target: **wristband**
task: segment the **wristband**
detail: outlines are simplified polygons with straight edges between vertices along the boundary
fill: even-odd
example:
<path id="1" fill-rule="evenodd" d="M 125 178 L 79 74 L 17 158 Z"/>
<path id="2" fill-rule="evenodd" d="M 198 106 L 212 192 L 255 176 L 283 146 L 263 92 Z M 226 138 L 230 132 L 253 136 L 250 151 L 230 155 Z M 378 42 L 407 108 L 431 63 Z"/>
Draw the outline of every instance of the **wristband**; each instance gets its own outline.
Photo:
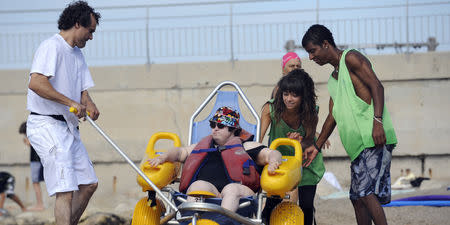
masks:
<path id="1" fill-rule="evenodd" d="M 315 141 L 313 143 L 314 147 L 318 150 L 319 154 L 321 152 L 321 148 L 318 147 Z"/>
<path id="2" fill-rule="evenodd" d="M 383 124 L 382 120 L 374 116 L 373 119 L 378 122 L 378 123 Z"/>

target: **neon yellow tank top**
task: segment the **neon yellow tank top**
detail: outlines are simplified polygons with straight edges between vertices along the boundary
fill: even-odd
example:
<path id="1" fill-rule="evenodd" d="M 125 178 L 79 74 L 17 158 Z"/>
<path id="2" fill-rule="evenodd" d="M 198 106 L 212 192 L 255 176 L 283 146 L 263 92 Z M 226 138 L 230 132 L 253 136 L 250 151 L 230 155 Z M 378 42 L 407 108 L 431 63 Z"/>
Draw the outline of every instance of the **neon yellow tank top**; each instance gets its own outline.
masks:
<path id="1" fill-rule="evenodd" d="M 357 158 L 360 153 L 366 148 L 369 148 L 375 146 L 372 136 L 374 109 L 373 102 L 369 105 L 356 95 L 345 61 L 346 54 L 352 49 L 348 49 L 343 52 L 339 63 L 338 80 L 330 75 L 328 82 L 328 89 L 334 104 L 332 114 L 337 124 L 337 126 L 342 143 L 347 153 L 352 161 Z M 390 116 L 385 105 L 384 104 L 383 117 L 383 125 L 386 137 L 386 144 L 396 144 L 397 140 Z"/>

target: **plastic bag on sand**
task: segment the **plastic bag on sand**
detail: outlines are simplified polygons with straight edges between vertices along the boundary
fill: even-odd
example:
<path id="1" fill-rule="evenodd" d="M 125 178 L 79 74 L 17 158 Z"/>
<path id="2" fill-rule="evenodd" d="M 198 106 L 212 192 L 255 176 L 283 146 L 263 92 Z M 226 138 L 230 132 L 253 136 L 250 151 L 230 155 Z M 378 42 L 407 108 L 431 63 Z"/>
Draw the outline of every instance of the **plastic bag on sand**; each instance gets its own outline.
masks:
<path id="1" fill-rule="evenodd" d="M 340 191 L 344 191 L 343 190 L 334 174 L 332 172 L 328 172 L 328 171 L 324 173 L 323 178 L 330 184 L 335 188 Z"/>

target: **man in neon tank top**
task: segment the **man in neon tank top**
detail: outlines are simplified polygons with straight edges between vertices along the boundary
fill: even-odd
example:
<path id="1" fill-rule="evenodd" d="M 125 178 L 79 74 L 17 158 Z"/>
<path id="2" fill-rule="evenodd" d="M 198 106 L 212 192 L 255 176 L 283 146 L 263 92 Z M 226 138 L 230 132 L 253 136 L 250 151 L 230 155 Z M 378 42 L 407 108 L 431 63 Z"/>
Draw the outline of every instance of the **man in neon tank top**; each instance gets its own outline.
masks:
<path id="1" fill-rule="evenodd" d="M 350 196 L 355 212 L 358 225 L 372 224 L 372 220 L 376 225 L 387 224 L 386 216 L 381 205 L 390 202 L 390 169 L 391 153 L 397 141 L 391 120 L 384 102 L 384 88 L 375 73 L 369 60 L 355 49 L 341 50 L 336 47 L 332 34 L 325 26 L 316 24 L 310 27 L 303 37 L 302 44 L 309 55 L 309 59 L 320 65 L 331 64 L 334 68 L 328 82 L 328 89 L 330 94 L 329 113 L 323 125 L 321 133 L 314 146 L 305 149 L 306 158 L 305 163 L 307 167 L 315 157 L 322 146 L 337 125 L 342 144 L 351 160 L 351 181 Z"/>

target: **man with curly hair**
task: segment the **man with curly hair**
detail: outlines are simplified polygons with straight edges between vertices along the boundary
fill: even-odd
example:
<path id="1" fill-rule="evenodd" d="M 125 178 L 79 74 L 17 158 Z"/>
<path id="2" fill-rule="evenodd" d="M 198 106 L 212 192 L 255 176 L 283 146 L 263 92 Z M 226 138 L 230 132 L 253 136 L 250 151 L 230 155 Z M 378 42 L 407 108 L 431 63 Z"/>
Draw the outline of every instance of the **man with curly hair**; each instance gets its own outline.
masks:
<path id="1" fill-rule="evenodd" d="M 87 111 L 94 121 L 99 117 L 99 111 L 89 95 L 87 89 L 95 86 L 81 50 L 85 46 L 87 41 L 92 39 L 101 15 L 83 1 L 78 1 L 69 5 L 62 12 L 58 21 L 59 32 L 41 43 L 35 54 L 31 69 L 27 97 L 27 109 L 31 112 L 27 121 L 27 135 L 31 144 L 35 149 L 41 160 L 44 167 L 44 177 L 47 189 L 50 196 L 56 195 L 54 214 L 57 225 L 70 225 L 77 224 L 91 197 L 97 188 L 98 182 L 92 163 L 89 158 L 86 150 L 80 139 L 78 127 L 78 119 L 84 117 Z M 69 107 L 77 108 L 77 113 L 73 114 L 69 112 Z"/>

